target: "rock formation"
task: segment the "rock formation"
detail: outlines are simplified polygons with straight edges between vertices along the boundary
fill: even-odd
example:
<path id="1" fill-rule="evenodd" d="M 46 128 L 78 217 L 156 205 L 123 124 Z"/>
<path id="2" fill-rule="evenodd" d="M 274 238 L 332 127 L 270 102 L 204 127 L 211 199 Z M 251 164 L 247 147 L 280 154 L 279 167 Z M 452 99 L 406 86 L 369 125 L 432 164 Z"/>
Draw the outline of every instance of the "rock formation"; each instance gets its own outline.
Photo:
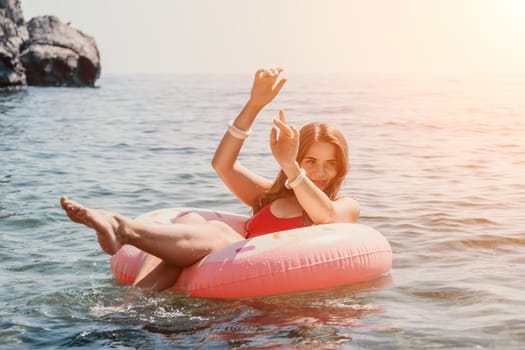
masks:
<path id="1" fill-rule="evenodd" d="M 61 22 L 56 16 L 44 16 L 31 19 L 27 24 L 29 35 L 28 45 L 23 45 L 21 53 L 21 61 L 26 71 L 28 85 L 75 86 L 93 86 L 100 73 L 100 64 L 99 53 L 94 39 L 68 25 Z"/>
<path id="2" fill-rule="evenodd" d="M 18 0 L 0 0 L 0 88 L 24 86 L 26 83 L 26 78 L 24 69 L 20 61 L 19 52 L 21 45 L 29 39 L 27 28 L 25 26 L 22 11 Z"/>
<path id="3" fill-rule="evenodd" d="M 101 69 L 99 51 L 93 38 L 70 26 L 61 22 L 56 16 L 43 16 L 34 18 L 25 24 L 19 0 L 0 0 L 0 88 L 17 87 L 25 85 L 52 86 L 94 86 L 95 82 L 99 77 Z"/>

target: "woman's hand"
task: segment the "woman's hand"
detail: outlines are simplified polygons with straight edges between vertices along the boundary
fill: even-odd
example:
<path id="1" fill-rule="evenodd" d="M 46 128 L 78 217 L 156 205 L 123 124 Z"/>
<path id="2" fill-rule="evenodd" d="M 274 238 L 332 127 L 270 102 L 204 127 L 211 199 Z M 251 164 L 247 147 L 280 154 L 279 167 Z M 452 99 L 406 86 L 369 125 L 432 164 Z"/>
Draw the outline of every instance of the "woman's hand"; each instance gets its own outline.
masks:
<path id="1" fill-rule="evenodd" d="M 254 80 L 251 92 L 251 95 L 249 103 L 259 108 L 263 107 L 273 100 L 277 95 L 285 83 L 287 78 L 280 78 L 280 75 L 283 70 L 282 68 L 273 68 L 271 69 L 259 69 L 255 74 Z"/>
<path id="2" fill-rule="evenodd" d="M 270 143 L 272 154 L 279 164 L 285 173 L 287 173 L 294 168 L 297 168 L 296 161 L 299 145 L 299 131 L 292 125 L 287 124 L 283 109 L 279 111 L 279 119 L 274 119 L 274 123 L 275 127 L 271 129 L 270 138 Z"/>

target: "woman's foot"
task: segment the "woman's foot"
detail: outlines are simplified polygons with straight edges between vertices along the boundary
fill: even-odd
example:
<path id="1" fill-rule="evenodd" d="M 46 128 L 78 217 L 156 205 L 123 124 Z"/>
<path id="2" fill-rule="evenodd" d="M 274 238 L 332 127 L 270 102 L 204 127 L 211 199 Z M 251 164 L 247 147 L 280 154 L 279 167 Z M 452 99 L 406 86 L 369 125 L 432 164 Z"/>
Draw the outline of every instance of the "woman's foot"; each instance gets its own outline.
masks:
<path id="1" fill-rule="evenodd" d="M 65 196 L 62 196 L 60 200 L 61 205 L 70 219 L 75 222 L 82 224 L 95 230 L 97 234 L 98 241 L 102 249 L 107 253 L 111 255 L 115 254 L 125 242 L 125 237 L 121 237 L 122 233 L 117 234 L 117 231 L 128 231 L 126 230 L 119 230 L 119 223 L 124 219 L 119 217 L 120 220 L 117 220 L 117 215 L 113 213 L 101 210 L 86 208 L 74 201 L 69 199 Z"/>

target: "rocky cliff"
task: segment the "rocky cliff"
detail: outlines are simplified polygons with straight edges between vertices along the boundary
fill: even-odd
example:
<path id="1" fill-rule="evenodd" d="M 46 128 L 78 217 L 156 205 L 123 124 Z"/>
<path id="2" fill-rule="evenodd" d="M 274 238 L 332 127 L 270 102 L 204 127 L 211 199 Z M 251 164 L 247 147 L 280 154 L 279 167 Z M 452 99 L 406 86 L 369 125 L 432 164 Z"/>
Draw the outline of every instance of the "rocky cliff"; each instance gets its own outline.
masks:
<path id="1" fill-rule="evenodd" d="M 0 0 L 0 88 L 15 88 L 27 85 L 50 86 L 94 86 L 95 82 L 100 76 L 101 69 L 99 52 L 95 40 L 81 31 L 61 22 L 57 17 L 51 16 L 36 17 L 25 23 L 19 0 Z"/>

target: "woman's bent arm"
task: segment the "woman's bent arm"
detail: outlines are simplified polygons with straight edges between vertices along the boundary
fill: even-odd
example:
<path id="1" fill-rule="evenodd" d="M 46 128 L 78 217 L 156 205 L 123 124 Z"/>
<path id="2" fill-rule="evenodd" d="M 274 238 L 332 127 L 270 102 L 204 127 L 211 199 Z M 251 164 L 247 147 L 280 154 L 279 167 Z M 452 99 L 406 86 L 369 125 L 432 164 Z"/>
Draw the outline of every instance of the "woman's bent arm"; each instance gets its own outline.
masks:
<path id="1" fill-rule="evenodd" d="M 293 126 L 288 124 L 283 111 L 280 111 L 279 118 L 274 120 L 275 128 L 271 130 L 270 141 L 273 155 L 279 164 L 291 183 L 297 182 L 292 188 L 300 205 L 312 220 L 314 224 L 322 224 L 340 222 L 356 222 L 359 216 L 359 206 L 358 202 L 348 197 L 344 197 L 332 200 L 303 173 L 301 173 L 301 168 L 296 160 L 299 144 L 300 132 Z M 275 129 L 279 128 L 279 133 Z"/>

